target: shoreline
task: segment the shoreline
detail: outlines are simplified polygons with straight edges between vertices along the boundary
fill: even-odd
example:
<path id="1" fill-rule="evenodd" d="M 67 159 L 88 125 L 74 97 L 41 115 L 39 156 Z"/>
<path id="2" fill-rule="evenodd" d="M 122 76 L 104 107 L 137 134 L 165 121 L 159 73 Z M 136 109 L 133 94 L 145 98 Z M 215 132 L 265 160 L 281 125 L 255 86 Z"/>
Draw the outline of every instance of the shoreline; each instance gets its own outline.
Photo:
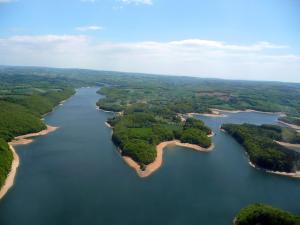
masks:
<path id="1" fill-rule="evenodd" d="M 253 112 L 267 114 L 275 115 L 279 115 L 280 117 L 285 116 L 286 116 L 286 114 L 282 112 L 273 112 L 261 111 L 249 109 L 243 110 L 227 110 L 212 108 L 209 110 L 214 111 L 220 113 L 242 113 Z"/>
<path id="2" fill-rule="evenodd" d="M 112 129 L 113 127 L 107 122 L 105 122 L 105 124 L 107 127 Z"/>
<path id="3" fill-rule="evenodd" d="M 278 120 L 278 123 L 285 125 L 298 131 L 299 133 L 300 129 L 300 126 L 293 124 L 287 123 L 280 120 Z"/>
<path id="4" fill-rule="evenodd" d="M 102 109 L 98 106 L 96 106 L 96 109 L 100 111 L 102 111 L 108 113 L 116 113 L 114 111 L 110 111 Z"/>
<path id="5" fill-rule="evenodd" d="M 44 120 L 44 117 L 56 110 L 58 107 L 62 106 L 71 98 L 76 94 L 76 91 L 75 92 L 75 93 L 71 95 L 71 96 L 66 99 L 61 101 L 50 110 L 52 111 L 47 112 L 44 114 L 42 116 L 41 120 Z M 74 89 L 76 90 L 78 89 Z"/>
<path id="6" fill-rule="evenodd" d="M 274 171 L 265 169 L 258 167 L 251 162 L 249 158 L 248 159 L 249 162 L 248 162 L 251 167 L 257 169 L 257 170 L 261 170 L 267 173 L 283 176 L 291 177 L 292 178 L 300 178 L 300 171 L 298 171 L 291 173 L 286 172 Z"/>
<path id="7" fill-rule="evenodd" d="M 151 163 L 147 165 L 145 170 L 141 170 L 139 164 L 131 158 L 127 156 L 122 157 L 128 166 L 135 170 L 138 176 L 142 178 L 148 177 L 149 176 L 156 171 L 162 166 L 163 160 L 163 155 L 164 149 L 168 146 L 177 146 L 191 149 L 197 151 L 205 152 L 209 152 L 213 150 L 214 146 L 213 142 L 210 147 L 206 148 L 197 145 L 186 143 L 182 143 L 178 140 L 171 140 L 173 141 L 168 141 L 162 142 L 156 146 L 157 156 L 155 160 Z"/>
<path id="8" fill-rule="evenodd" d="M 296 144 L 290 143 L 285 142 L 275 141 L 276 143 L 282 146 L 286 147 L 290 148 L 288 147 L 293 148 L 300 148 L 300 144 Z"/>
<path id="9" fill-rule="evenodd" d="M 212 130 L 211 134 L 207 135 L 207 137 L 211 138 L 215 136 L 216 135 Z"/>
<path id="10" fill-rule="evenodd" d="M 7 176 L 4 185 L 1 187 L 0 192 L 0 199 L 2 199 L 9 190 L 14 184 L 14 182 L 18 167 L 19 167 L 20 161 L 19 157 L 14 148 L 12 144 L 10 143 L 7 144 L 12 152 L 13 156 L 13 160 L 11 165 L 11 169 Z"/>
<path id="11" fill-rule="evenodd" d="M 17 170 L 20 164 L 20 159 L 14 147 L 15 146 L 20 145 L 24 145 L 34 142 L 32 141 L 34 140 L 29 138 L 46 135 L 49 133 L 53 132 L 59 128 L 57 127 L 47 125 L 47 128 L 39 132 L 34 133 L 30 133 L 28 134 L 15 137 L 12 141 L 8 143 L 9 147 L 12 152 L 13 156 L 12 164 L 11 165 L 11 169 L 7 177 L 6 178 L 4 185 L 1 187 L 0 192 L 0 198 L 1 200 L 14 184 L 15 177 L 17 173 Z"/>
<path id="12" fill-rule="evenodd" d="M 269 112 L 254 110 L 250 109 L 242 110 L 226 110 L 222 109 L 210 108 L 211 112 L 212 113 L 186 113 L 186 115 L 190 117 L 196 115 L 204 116 L 209 117 L 227 117 L 227 115 L 223 113 L 247 113 L 252 112 L 266 114 L 275 115 L 279 115 L 277 116 L 282 117 L 286 116 L 286 114 L 282 112 Z M 299 128 L 300 130 L 300 125 Z"/>
<path id="13" fill-rule="evenodd" d="M 210 113 L 187 113 L 186 115 L 189 117 L 197 116 L 197 115 L 201 116 L 210 117 L 228 117 L 225 115 L 220 113 L 214 112 Z"/>
<path id="14" fill-rule="evenodd" d="M 10 143 L 13 145 L 21 145 L 28 144 L 33 142 L 33 139 L 30 139 L 34 137 L 47 135 L 49 133 L 53 132 L 59 128 L 57 127 L 51 126 L 46 124 L 47 128 L 39 132 L 33 133 L 31 133 L 15 137 Z"/>

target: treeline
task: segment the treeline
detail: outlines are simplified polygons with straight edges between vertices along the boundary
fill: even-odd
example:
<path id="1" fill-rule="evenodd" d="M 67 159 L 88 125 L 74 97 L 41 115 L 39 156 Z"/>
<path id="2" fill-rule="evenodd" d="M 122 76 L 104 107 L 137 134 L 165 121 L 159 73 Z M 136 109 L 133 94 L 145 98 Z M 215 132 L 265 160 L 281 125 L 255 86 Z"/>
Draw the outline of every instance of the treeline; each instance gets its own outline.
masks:
<path id="1" fill-rule="evenodd" d="M 212 132 L 209 128 L 205 126 L 203 122 L 192 118 L 188 118 L 185 123 L 180 122 L 177 117 L 165 118 L 161 117 L 156 114 L 147 112 L 134 112 L 109 119 L 108 122 L 113 128 L 112 140 L 122 151 L 122 155 L 130 157 L 140 164 L 142 169 L 156 159 L 156 145 L 161 142 L 176 139 L 183 141 L 181 142 L 196 144 L 203 147 L 209 147 L 211 144 L 211 139 L 206 136 Z"/>
<path id="2" fill-rule="evenodd" d="M 274 208 L 268 205 L 260 204 L 254 204 L 246 207 L 241 210 L 236 217 L 234 221 L 234 225 L 300 225 L 300 217 L 288 212 L 284 211 L 280 209 Z"/>
<path id="3" fill-rule="evenodd" d="M 222 124 L 222 129 L 226 130 L 233 138 L 243 146 L 248 154 L 250 161 L 257 166 L 261 168 L 274 171 L 287 172 L 291 173 L 296 171 L 300 169 L 300 153 L 297 152 L 277 144 L 274 140 L 281 141 L 293 140 L 293 141 L 298 143 L 300 139 L 298 133 L 288 128 L 284 128 L 274 125 L 265 125 L 259 126 L 248 124 L 236 125 L 238 124 Z"/>

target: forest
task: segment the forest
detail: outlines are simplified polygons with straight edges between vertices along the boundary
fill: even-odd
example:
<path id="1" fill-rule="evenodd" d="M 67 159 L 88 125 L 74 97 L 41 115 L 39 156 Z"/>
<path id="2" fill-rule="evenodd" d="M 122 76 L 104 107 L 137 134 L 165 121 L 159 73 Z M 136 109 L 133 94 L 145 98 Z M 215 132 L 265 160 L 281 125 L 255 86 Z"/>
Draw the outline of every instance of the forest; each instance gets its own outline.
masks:
<path id="1" fill-rule="evenodd" d="M 260 168 L 273 171 L 287 172 L 289 173 L 294 172 L 300 169 L 300 153 L 282 146 L 275 142 L 275 140 L 284 142 L 293 143 L 300 143 L 300 134 L 293 130 L 289 128 L 284 128 L 279 126 L 273 125 L 263 125 L 259 126 L 250 124 L 244 124 L 240 125 L 236 124 L 225 124 L 221 127 L 239 143 L 244 147 L 249 157 L 249 159 L 252 163 Z"/>
<path id="2" fill-rule="evenodd" d="M 138 103 L 142 105 L 147 104 L 147 107 L 157 108 L 180 113 L 193 112 L 209 112 L 211 108 L 215 108 L 231 110 L 240 110 L 249 109 L 272 112 L 284 112 L 290 117 L 300 117 L 300 84 L 295 83 L 244 81 L 199 78 L 195 77 L 169 76 L 160 76 L 148 74 L 131 73 L 77 69 L 66 69 L 35 67 L 18 67 L 0 66 L 0 75 L 10 82 L 17 81 L 21 79 L 23 83 L 38 82 L 47 85 L 51 82 L 77 87 L 88 86 L 106 86 L 99 91 L 107 97 L 100 100 L 98 104 L 103 109 L 114 111 L 122 111 L 130 105 Z M 4 86 L 1 81 L 0 88 Z M 30 79 L 34 76 L 34 80 Z"/>
<path id="3" fill-rule="evenodd" d="M 56 78 L 51 78 L 34 75 L 21 75 L 17 74 L 13 75 L 5 73 L 0 73 L 0 188 L 3 184 L 9 172 L 12 161 L 12 153 L 9 149 L 7 142 L 11 141 L 14 137 L 25 134 L 38 132 L 46 128 L 45 123 L 41 120 L 41 116 L 51 111 L 55 106 L 75 93 L 74 87 L 69 84 L 64 79 Z"/>
<path id="4" fill-rule="evenodd" d="M 234 221 L 234 225 L 253 225 L 257 224 L 262 225 L 300 225 L 300 217 L 288 212 L 263 204 L 254 204 L 246 207 L 241 210 L 236 217 Z"/>
<path id="5" fill-rule="evenodd" d="M 175 116 L 170 119 L 154 113 L 152 112 L 129 112 L 131 113 L 126 113 L 122 116 L 113 117 L 107 121 L 113 128 L 112 140 L 121 150 L 123 156 L 129 156 L 137 162 L 138 162 L 143 170 L 147 165 L 155 160 L 156 156 L 156 145 L 161 142 L 176 139 L 178 139 L 182 142 L 195 144 L 206 148 L 211 145 L 211 139 L 206 135 L 211 134 L 211 130 L 205 126 L 203 122 L 190 117 L 184 122 L 182 122 Z"/>

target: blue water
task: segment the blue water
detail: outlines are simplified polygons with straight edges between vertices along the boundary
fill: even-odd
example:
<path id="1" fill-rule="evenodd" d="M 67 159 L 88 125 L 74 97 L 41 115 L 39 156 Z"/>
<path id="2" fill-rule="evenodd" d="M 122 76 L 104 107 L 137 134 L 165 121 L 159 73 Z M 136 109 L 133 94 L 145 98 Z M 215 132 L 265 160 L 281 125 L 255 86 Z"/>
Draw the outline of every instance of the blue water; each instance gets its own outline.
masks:
<path id="1" fill-rule="evenodd" d="M 21 163 L 14 186 L 0 202 L 0 225 L 183 225 L 229 225 L 240 208 L 255 202 L 267 203 L 300 214 L 300 179 L 278 176 L 264 173 L 249 166 L 243 150 L 232 138 L 225 133 L 219 131 L 220 124 L 227 122 L 236 123 L 248 122 L 257 124 L 266 123 L 276 123 L 278 116 L 258 113 L 246 113 L 228 114 L 228 117 L 220 118 L 199 117 L 215 131 L 216 135 L 213 139 L 216 146 L 211 153 L 203 153 L 177 147 L 168 148 L 164 155 L 164 162 L 162 167 L 151 176 L 145 179 L 139 178 L 132 169 L 125 164 L 111 141 L 111 130 L 103 124 L 111 114 L 96 110 L 95 103 L 101 96 L 96 94 L 97 88 L 82 88 L 70 99 L 65 104 L 46 116 L 45 121 L 52 125 L 61 127 L 56 131 L 46 136 L 38 137 L 32 144 L 16 147 L 21 159 Z"/>

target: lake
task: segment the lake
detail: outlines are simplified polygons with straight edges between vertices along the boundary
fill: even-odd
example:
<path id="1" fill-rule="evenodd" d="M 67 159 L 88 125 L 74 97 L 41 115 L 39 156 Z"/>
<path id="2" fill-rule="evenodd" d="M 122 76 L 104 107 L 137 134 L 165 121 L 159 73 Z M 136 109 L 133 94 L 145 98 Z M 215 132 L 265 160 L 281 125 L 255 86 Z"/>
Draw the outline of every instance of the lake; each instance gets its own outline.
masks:
<path id="1" fill-rule="evenodd" d="M 137 176 L 135 172 L 124 163 L 111 140 L 111 129 L 107 128 L 104 123 L 112 114 L 97 110 L 95 103 L 101 96 L 96 94 L 97 88 L 82 88 L 77 90 L 76 94 L 45 117 L 46 123 L 60 127 L 57 131 L 41 137 L 36 138 L 32 144 L 16 147 L 21 160 L 14 186 L 0 202 L 0 225 L 200 225 L 230 225 L 236 213 L 243 207 L 249 204 L 257 202 L 266 203 L 295 213 L 300 214 L 300 179 L 296 179 L 269 174 L 249 166 L 247 158 L 241 146 L 227 134 L 218 130 L 222 123 L 241 123 L 245 122 L 258 124 L 267 123 L 276 123 L 278 116 L 260 113 L 243 113 L 229 114 L 223 118 L 197 117 L 204 120 L 206 124 L 212 128 L 216 135 L 213 139 L 216 147 L 211 153 L 198 152 L 180 147 L 170 147 L 165 151 L 163 166 L 150 177 L 142 179 Z"/>

